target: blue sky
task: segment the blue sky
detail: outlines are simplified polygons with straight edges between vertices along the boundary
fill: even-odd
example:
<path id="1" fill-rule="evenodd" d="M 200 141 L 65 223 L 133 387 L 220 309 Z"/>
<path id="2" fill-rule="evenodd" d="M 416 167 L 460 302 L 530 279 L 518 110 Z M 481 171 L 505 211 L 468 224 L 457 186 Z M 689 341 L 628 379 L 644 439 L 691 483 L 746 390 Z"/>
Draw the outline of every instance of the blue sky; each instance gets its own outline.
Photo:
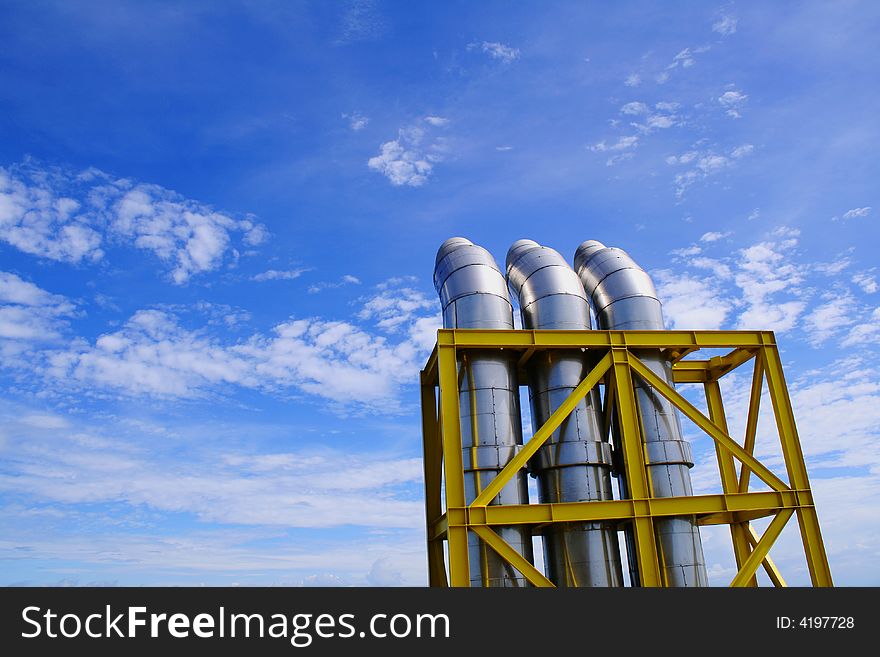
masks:
<path id="1" fill-rule="evenodd" d="M 0 5 L 0 353 L 0 584 L 423 584 L 425 578 L 417 377 L 440 320 L 431 278 L 436 249 L 445 238 L 461 234 L 488 248 L 501 263 L 514 240 L 532 238 L 570 257 L 581 240 L 596 239 L 627 249 L 656 279 L 671 328 L 769 328 L 777 331 L 834 575 L 839 585 L 880 584 L 880 429 L 878 217 L 878 61 L 875 45 L 880 7 L 875 3 L 640 2 L 576 3 L 230 2 L 5 2 Z M 792 583 L 808 582 L 793 522 L 772 553 Z M 705 530 L 711 582 L 722 586 L 733 577 L 725 533 Z M 714 454 L 708 441 L 691 432 L 698 461 L 693 473 L 697 491 L 714 490 Z M 725 387 L 734 433 L 746 382 L 733 376 Z M 764 417 L 758 451 L 768 464 L 779 464 Z"/>

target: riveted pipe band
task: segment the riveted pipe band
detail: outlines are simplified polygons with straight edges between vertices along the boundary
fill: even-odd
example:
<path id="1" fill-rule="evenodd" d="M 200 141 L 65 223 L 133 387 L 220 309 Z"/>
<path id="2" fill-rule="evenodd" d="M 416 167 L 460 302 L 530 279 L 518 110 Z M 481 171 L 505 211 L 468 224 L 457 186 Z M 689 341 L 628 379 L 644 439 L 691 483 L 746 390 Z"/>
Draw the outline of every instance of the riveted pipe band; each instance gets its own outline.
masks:
<path id="1" fill-rule="evenodd" d="M 645 449 L 647 461 L 649 465 L 671 464 L 683 464 L 693 468 L 694 461 L 690 444 L 686 441 L 680 440 L 664 440 L 645 443 Z"/>
<path id="2" fill-rule="evenodd" d="M 488 470 L 499 471 L 522 449 L 522 445 L 480 445 L 474 447 L 464 448 L 461 453 L 465 472 Z"/>
<path id="3" fill-rule="evenodd" d="M 611 445 L 607 442 L 593 441 L 573 441 L 550 444 L 546 444 L 540 448 L 530 464 L 532 470 L 536 472 L 560 467 L 584 465 L 611 467 L 613 462 Z"/>

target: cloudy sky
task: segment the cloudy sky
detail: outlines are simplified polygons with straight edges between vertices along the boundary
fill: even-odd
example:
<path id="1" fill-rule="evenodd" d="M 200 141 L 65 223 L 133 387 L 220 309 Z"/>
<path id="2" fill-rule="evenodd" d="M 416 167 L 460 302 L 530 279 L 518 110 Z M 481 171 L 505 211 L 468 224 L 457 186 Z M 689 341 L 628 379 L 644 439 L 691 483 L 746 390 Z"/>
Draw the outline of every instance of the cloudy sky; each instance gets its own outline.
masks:
<path id="1" fill-rule="evenodd" d="M 417 377 L 433 343 L 440 313 L 430 278 L 438 245 L 457 234 L 486 246 L 502 263 L 510 243 L 528 236 L 570 257 L 581 240 L 595 239 L 627 249 L 657 281 L 670 327 L 776 330 L 836 583 L 880 585 L 880 269 L 878 125 L 878 3 L 639 2 L 397 3 L 377 2 L 4 2 L 0 8 L 0 488 L 0 584 L 423 584 L 425 569 Z M 726 528 L 703 531 L 711 580 L 722 586 L 733 577 Z M 793 521 L 772 553 L 791 583 L 808 582 Z M 699 492 L 714 491 L 716 472 L 710 441 L 690 431 L 699 463 L 692 473 Z M 732 431 L 741 433 L 747 383 L 744 374 L 725 383 Z M 778 466 L 770 418 L 761 419 L 759 455 Z"/>

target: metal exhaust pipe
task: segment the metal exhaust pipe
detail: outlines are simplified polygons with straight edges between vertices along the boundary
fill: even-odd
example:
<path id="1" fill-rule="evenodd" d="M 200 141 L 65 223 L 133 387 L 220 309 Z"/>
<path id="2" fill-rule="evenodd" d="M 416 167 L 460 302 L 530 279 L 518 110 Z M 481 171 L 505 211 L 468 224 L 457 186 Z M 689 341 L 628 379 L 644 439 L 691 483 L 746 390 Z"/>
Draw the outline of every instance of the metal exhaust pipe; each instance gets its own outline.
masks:
<path id="1" fill-rule="evenodd" d="M 605 330 L 664 330 L 661 304 L 650 276 L 624 251 L 590 239 L 579 246 L 574 257 L 574 267 L 590 300 L 599 328 Z M 673 405 L 636 375 L 634 379 L 654 497 L 689 496 L 693 494 L 689 470 L 694 465 L 689 443 L 683 440 L 679 418 Z M 671 587 L 692 587 L 709 585 L 699 531 L 694 517 L 676 517 L 656 521 L 660 553 L 663 557 L 666 583 Z M 656 351 L 646 350 L 637 355 L 648 368 L 672 386 L 673 382 L 671 365 Z M 631 574 L 634 570 L 630 536 L 627 538 Z M 626 482 L 620 477 L 621 495 L 626 496 Z"/>
<path id="2" fill-rule="evenodd" d="M 522 433 L 516 360 L 511 353 L 475 350 L 459 357 L 459 397 L 466 500 L 469 504 L 522 446 Z M 490 252 L 464 238 L 456 237 L 445 241 L 438 250 L 433 281 L 441 301 L 444 328 L 514 329 L 513 313 L 504 276 Z M 472 531 L 468 533 L 468 549 L 471 587 L 520 587 L 529 585 L 527 579 L 482 542 Z M 527 526 L 494 528 L 502 538 L 529 561 L 533 562 L 531 532 Z M 519 472 L 500 492 L 491 504 L 528 504 L 527 478 L 524 472 Z"/>
<path id="3" fill-rule="evenodd" d="M 598 390 L 594 389 L 578 405 L 531 460 L 528 467 L 537 479 L 541 503 L 571 502 L 613 499 L 610 473 L 612 462 L 611 445 L 602 437 L 601 408 Z M 579 278 L 559 253 L 530 240 L 518 240 L 509 250 L 506 263 L 508 285 L 512 294 L 519 300 L 523 329 L 591 330 L 591 325 L 588 301 Z M 545 565 L 548 577 L 557 586 L 580 587 L 598 587 L 621 586 L 623 582 L 616 527 L 610 523 L 577 522 L 553 525 L 544 532 Z M 532 418 L 534 427 L 540 427 L 587 375 L 591 363 L 581 350 L 537 352 L 527 363 Z"/>

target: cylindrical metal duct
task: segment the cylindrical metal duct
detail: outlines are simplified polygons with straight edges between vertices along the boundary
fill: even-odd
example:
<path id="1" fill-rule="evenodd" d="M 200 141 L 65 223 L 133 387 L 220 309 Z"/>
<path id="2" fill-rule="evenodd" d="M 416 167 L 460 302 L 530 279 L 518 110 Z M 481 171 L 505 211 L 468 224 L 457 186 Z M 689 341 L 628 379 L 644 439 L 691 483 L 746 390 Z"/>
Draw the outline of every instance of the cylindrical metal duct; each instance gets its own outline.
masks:
<path id="1" fill-rule="evenodd" d="M 522 434 L 516 359 L 512 353 L 475 350 L 459 357 L 459 395 L 466 501 L 470 503 L 522 446 Z M 441 300 L 444 328 L 514 329 L 513 314 L 504 276 L 489 252 L 464 238 L 451 238 L 442 244 L 437 255 L 433 281 Z M 526 586 L 528 582 L 524 576 L 481 542 L 475 534 L 469 532 L 469 557 L 471 586 L 507 587 Z M 502 538 L 529 561 L 533 561 L 531 533 L 526 526 L 494 528 Z M 491 504 L 528 504 L 527 478 L 524 472 L 519 472 L 501 491 Z"/>
<path id="2" fill-rule="evenodd" d="M 582 243 L 575 254 L 574 267 L 590 299 L 600 330 L 664 330 L 661 305 L 651 278 L 625 251 L 591 240 Z M 654 497 L 688 496 L 693 495 L 689 471 L 694 463 L 689 443 L 683 440 L 679 418 L 673 405 L 639 377 L 634 378 Z M 694 517 L 677 517 L 655 521 L 668 586 L 677 587 L 707 586 L 708 582 L 699 530 Z M 657 351 L 645 350 L 637 355 L 649 369 L 673 386 L 671 365 Z M 625 483 L 622 479 L 621 495 L 625 494 Z"/>
<path id="3" fill-rule="evenodd" d="M 541 503 L 573 502 L 613 499 L 610 472 L 612 462 L 611 445 L 602 437 L 601 408 L 598 390 L 594 389 L 581 401 L 531 460 L 530 469 L 538 479 Z M 506 264 L 510 292 L 518 298 L 524 329 L 591 330 L 588 301 L 578 277 L 559 253 L 529 240 L 519 240 L 509 249 Z M 553 525 L 544 532 L 545 563 L 549 579 L 559 586 L 622 586 L 622 576 L 616 527 L 609 523 L 579 522 Z M 535 353 L 527 364 L 533 425 L 537 430 L 564 401 L 588 373 L 592 364 L 581 350 L 565 351 L 552 350 Z"/>

